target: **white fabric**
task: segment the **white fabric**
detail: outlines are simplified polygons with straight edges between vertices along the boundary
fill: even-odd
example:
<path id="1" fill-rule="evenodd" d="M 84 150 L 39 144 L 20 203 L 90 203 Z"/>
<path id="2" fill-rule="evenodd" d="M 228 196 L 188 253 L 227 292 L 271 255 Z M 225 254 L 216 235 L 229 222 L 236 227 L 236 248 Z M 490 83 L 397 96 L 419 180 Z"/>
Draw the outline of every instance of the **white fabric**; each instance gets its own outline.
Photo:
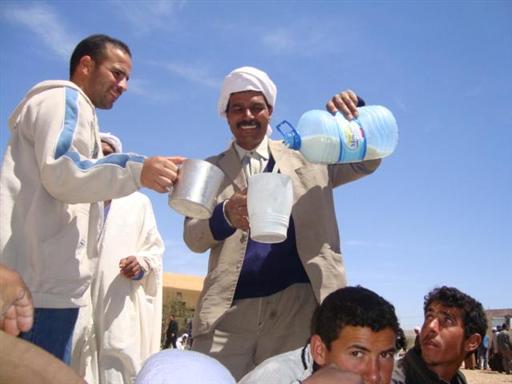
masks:
<path id="1" fill-rule="evenodd" d="M 313 360 L 310 349 L 309 343 L 306 347 L 302 347 L 295 350 L 278 355 L 265 360 L 241 379 L 237 384 L 260 384 L 264 383 L 281 384 L 292 384 L 299 383 L 313 374 Z"/>
<path id="2" fill-rule="evenodd" d="M 0 261 L 20 273 L 30 290 L 36 307 L 55 308 L 67 308 L 81 306 L 87 303 L 84 294 L 89 286 L 97 257 L 97 240 L 102 221 L 102 201 L 130 194 L 140 188 L 140 176 L 144 158 L 140 156 L 120 154 L 97 161 L 101 157 L 97 118 L 94 106 L 80 88 L 70 81 L 45 81 L 32 88 L 18 106 L 9 120 L 11 136 L 4 155 L 0 177 Z"/>
<path id="3" fill-rule="evenodd" d="M 105 142 L 112 146 L 114 148 L 114 152 L 118 153 L 122 153 L 123 152 L 122 143 L 120 139 L 116 136 L 112 134 L 109 132 L 100 132 L 100 139 Z"/>
<path id="4" fill-rule="evenodd" d="M 137 376 L 135 384 L 234 384 L 235 380 L 226 368 L 216 360 L 208 356 L 198 352 L 190 351 L 182 351 L 174 349 L 168 349 L 159 352 L 149 358 L 145 363 L 142 369 Z"/>
<path id="5" fill-rule="evenodd" d="M 162 255 L 165 247 L 158 232 L 150 201 L 147 196 L 137 192 L 123 198 L 112 200 L 111 205 L 100 240 L 100 255 L 98 272 L 91 287 L 92 306 L 81 309 L 76 329 L 72 365 L 75 370 L 91 384 L 132 383 L 144 360 L 160 349 L 162 306 Z M 119 260 L 132 255 L 136 256 L 140 264 L 145 265 L 147 270 L 141 280 L 131 280 L 119 274 Z"/>

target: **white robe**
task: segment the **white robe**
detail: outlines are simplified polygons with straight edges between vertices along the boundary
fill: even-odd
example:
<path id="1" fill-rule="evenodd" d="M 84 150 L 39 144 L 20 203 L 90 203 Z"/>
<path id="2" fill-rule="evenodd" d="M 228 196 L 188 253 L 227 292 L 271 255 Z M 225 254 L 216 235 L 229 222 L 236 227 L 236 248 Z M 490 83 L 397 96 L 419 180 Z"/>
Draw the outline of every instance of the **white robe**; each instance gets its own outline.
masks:
<path id="1" fill-rule="evenodd" d="M 162 255 L 165 247 L 158 232 L 150 200 L 144 195 L 137 192 L 128 196 L 113 200 L 100 237 L 98 270 L 91 287 L 90 296 L 91 304 L 81 309 L 75 332 L 72 367 L 91 384 L 101 384 L 132 383 L 146 358 L 160 350 L 162 307 Z M 120 274 L 119 263 L 121 259 L 131 255 L 135 256 L 146 271 L 142 280 L 131 280 Z"/>

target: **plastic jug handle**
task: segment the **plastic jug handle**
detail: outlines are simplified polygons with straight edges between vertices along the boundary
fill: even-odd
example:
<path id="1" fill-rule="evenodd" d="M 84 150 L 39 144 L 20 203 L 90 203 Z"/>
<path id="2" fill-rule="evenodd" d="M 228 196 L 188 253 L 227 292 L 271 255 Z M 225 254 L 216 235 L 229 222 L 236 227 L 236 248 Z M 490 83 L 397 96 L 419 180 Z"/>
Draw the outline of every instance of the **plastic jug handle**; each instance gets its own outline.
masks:
<path id="1" fill-rule="evenodd" d="M 290 148 L 296 150 L 300 149 L 301 145 L 301 138 L 299 134 L 293 126 L 292 124 L 285 120 L 284 120 L 275 127 L 283 137 L 284 143 Z M 286 133 L 280 126 L 287 126 L 290 130 Z"/>

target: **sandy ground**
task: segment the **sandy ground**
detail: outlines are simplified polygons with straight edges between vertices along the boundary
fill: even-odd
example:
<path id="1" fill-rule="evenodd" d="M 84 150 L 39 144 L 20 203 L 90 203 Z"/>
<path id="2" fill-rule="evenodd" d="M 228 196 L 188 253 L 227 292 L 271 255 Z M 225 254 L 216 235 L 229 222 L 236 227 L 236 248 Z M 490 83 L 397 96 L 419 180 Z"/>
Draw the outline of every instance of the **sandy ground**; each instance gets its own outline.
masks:
<path id="1" fill-rule="evenodd" d="M 503 383 L 512 384 L 512 375 L 507 375 L 493 371 L 485 370 L 470 370 L 462 369 L 462 371 L 466 377 L 468 384 L 501 384 Z"/>

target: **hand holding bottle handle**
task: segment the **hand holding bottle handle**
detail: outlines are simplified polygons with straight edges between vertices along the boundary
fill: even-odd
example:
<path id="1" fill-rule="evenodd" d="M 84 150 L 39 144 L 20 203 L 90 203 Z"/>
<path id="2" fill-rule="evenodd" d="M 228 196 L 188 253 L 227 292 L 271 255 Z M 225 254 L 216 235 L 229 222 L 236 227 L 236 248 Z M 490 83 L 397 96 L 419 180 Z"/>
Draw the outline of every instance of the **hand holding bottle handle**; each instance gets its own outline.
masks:
<path id="1" fill-rule="evenodd" d="M 345 90 L 333 96 L 326 104 L 326 109 L 334 115 L 337 111 L 341 112 L 347 120 L 351 120 L 358 117 L 359 114 L 356 107 L 364 105 L 364 101 L 357 96 L 356 93 L 351 90 Z"/>

